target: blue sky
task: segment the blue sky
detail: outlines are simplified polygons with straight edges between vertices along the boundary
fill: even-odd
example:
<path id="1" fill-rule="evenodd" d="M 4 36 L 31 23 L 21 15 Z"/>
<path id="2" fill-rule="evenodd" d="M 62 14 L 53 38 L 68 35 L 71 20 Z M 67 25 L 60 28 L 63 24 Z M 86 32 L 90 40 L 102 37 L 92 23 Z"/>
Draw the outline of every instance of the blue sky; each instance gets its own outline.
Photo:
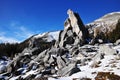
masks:
<path id="1" fill-rule="evenodd" d="M 119 6 L 120 0 L 0 0 L 0 42 L 6 42 L 4 41 L 12 42 L 17 41 L 19 42 L 24 40 L 34 34 L 43 33 L 43 32 L 52 31 L 61 30 L 64 28 L 63 24 L 66 18 L 67 18 L 67 14 L 66 13 L 68 9 L 72 9 L 74 11 L 79 13 L 84 23 L 86 24 L 102 16 L 107 13 L 113 12 L 120 11 L 120 4 Z"/>

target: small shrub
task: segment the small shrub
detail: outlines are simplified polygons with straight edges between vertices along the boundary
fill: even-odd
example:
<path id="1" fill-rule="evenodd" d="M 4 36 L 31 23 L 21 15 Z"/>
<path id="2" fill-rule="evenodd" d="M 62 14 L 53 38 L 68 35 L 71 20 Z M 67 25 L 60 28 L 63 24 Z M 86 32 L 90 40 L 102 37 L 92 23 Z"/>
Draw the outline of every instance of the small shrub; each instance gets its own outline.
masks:
<path id="1" fill-rule="evenodd" d="M 95 80 L 120 80 L 120 76 L 113 74 L 115 73 L 105 72 L 98 72 L 97 77 L 96 75 Z"/>
<path id="2" fill-rule="evenodd" d="M 112 32 L 108 34 L 108 38 L 111 42 L 115 42 L 116 40 L 120 39 L 120 18 L 116 26 L 116 29 L 112 31 Z"/>

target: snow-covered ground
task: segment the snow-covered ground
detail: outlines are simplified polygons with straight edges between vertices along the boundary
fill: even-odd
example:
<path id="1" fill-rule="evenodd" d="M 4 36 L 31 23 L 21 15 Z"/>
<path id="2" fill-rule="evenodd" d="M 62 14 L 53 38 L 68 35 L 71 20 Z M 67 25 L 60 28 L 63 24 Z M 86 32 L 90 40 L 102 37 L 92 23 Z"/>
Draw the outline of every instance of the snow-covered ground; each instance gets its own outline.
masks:
<path id="1" fill-rule="evenodd" d="M 75 78 L 81 79 L 82 78 L 91 78 L 93 80 L 94 80 L 94 79 L 97 75 L 98 72 L 112 72 L 119 76 L 120 76 L 120 45 L 114 47 L 112 48 L 118 51 L 119 51 L 118 55 L 106 55 L 105 54 L 104 59 L 101 59 L 99 65 L 95 67 L 92 67 L 92 64 L 96 61 L 93 60 L 89 62 L 87 62 L 87 65 L 83 66 L 79 66 L 79 67 L 81 71 L 72 75 L 68 77 L 59 77 L 58 79 L 52 78 L 47 79 L 50 80 L 73 80 Z"/>
<path id="2" fill-rule="evenodd" d="M 93 65 L 94 62 L 95 64 L 95 60 L 87 61 L 86 64 L 88 65 L 79 65 L 79 67 L 81 71 L 74 74 L 70 76 L 66 77 L 58 77 L 57 79 L 55 78 L 48 78 L 48 80 L 73 80 L 73 78 L 80 78 L 78 79 L 83 78 L 91 78 L 93 80 L 94 80 L 94 79 L 98 72 L 111 72 L 115 73 L 115 74 L 120 76 L 120 45 L 116 45 L 118 46 L 113 46 L 112 48 L 118 51 L 118 55 L 114 55 L 110 54 L 112 55 L 108 54 L 110 55 L 105 55 L 103 59 L 100 60 L 98 65 L 95 67 L 91 66 Z M 26 73 L 27 67 L 28 66 L 22 66 L 24 67 L 17 69 L 23 71 L 21 72 L 21 76 L 23 79 L 30 75 L 31 74 L 39 74 L 36 72 L 38 71 L 33 69 L 27 72 Z M 10 60 L 5 57 L 2 59 L 0 59 L 0 70 L 4 69 L 10 62 L 12 60 Z M 19 78 L 19 76 L 15 76 L 17 77 L 12 77 L 8 80 L 15 80 Z M 9 77 L 4 76 L 3 77 L 1 73 L 0 75 L 0 78 L 2 78 L 2 77 L 6 79 Z M 93 54 L 95 54 L 94 52 Z"/>
<path id="3" fill-rule="evenodd" d="M 94 68 L 90 67 L 92 62 L 88 63 L 88 65 L 84 66 L 80 66 L 81 72 L 76 73 L 71 76 L 67 77 L 61 77 L 57 79 L 53 78 L 49 78 L 49 80 L 73 80 L 75 78 L 80 78 L 78 79 L 83 78 L 91 78 L 93 80 L 94 80 L 94 79 L 98 72 L 112 72 L 120 76 L 120 59 L 118 60 L 117 61 L 117 57 L 112 55 L 105 56 L 105 59 L 101 60 L 101 63 L 99 65 L 99 67 Z"/>
<path id="4" fill-rule="evenodd" d="M 5 56 L 3 56 L 0 60 L 0 72 L 2 72 L 6 71 L 7 67 L 6 69 L 7 65 L 12 61 L 9 59 Z M 0 78 L 2 78 L 6 79 L 7 77 L 6 76 L 2 76 L 2 74 L 0 74 Z"/>

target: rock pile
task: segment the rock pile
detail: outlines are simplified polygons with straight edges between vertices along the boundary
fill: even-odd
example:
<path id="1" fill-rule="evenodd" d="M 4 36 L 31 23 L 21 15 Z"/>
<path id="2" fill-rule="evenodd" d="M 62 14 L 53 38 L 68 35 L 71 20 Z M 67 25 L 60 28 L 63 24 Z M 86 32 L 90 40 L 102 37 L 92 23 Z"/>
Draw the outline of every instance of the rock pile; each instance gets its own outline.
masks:
<path id="1" fill-rule="evenodd" d="M 93 74 L 97 74 L 98 71 L 97 70 L 93 70 L 93 68 L 99 68 L 100 66 L 105 67 L 105 66 L 109 68 L 107 70 L 111 69 L 111 64 L 101 65 L 104 64 L 104 60 L 107 59 L 106 57 L 111 56 L 115 57 L 116 63 L 114 66 L 116 68 L 120 68 L 118 67 L 120 56 L 120 51 L 119 45 L 118 41 L 116 44 L 107 44 L 109 45 L 104 44 L 95 44 L 96 43 L 96 40 L 101 39 L 104 41 L 102 34 L 101 33 L 103 32 L 97 32 L 97 30 L 100 30 L 96 28 L 102 28 L 100 27 L 93 27 L 90 23 L 86 28 L 77 12 L 76 14 L 73 11 L 69 9 L 67 13 L 68 14 L 68 18 L 66 20 L 64 24 L 64 30 L 59 32 L 58 40 L 56 40 L 49 36 L 49 33 L 46 33 L 42 35 L 36 35 L 30 38 L 22 43 L 20 44 L 25 44 L 24 49 L 23 51 L 14 55 L 12 60 L 8 63 L 5 64 L 7 64 L 3 69 L 3 65 L 1 68 L 0 66 L 0 79 L 7 79 L 30 80 L 34 79 L 47 80 L 48 77 L 58 77 L 71 76 L 78 72 L 85 73 L 88 71 L 85 69 L 89 69 L 90 69 L 89 73 L 95 75 Z M 112 31 L 108 33 L 103 33 L 105 39 L 110 40 L 112 40 L 112 36 L 111 38 L 105 35 L 107 35 L 115 33 L 115 31 L 118 31 L 119 33 L 119 21 L 113 30 L 112 28 Z M 93 43 L 96 45 L 92 45 L 88 44 L 88 40 L 89 40 L 92 39 L 91 42 L 92 43 Z M 120 38 L 119 34 L 114 40 L 116 40 Z M 84 69 L 81 67 L 87 67 Z M 108 59 L 112 60 L 113 59 L 109 58 Z M 85 78 L 85 76 L 80 79 Z M 93 31 L 93 33 L 89 32 L 92 31 Z M 107 27 L 110 28 L 112 27 Z M 90 78 L 92 77 L 87 77 Z"/>

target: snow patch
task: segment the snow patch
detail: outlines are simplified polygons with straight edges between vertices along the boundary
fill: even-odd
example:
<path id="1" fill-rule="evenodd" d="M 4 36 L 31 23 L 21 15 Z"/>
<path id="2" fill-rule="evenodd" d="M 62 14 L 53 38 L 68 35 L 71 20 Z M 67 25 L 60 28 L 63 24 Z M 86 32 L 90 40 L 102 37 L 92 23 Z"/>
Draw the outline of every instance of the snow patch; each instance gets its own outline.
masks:
<path id="1" fill-rule="evenodd" d="M 37 34 L 39 35 L 34 36 L 34 38 L 42 38 L 48 42 L 50 42 L 54 40 L 58 40 L 60 31 L 55 31 L 53 32 L 48 32 L 41 34 Z"/>

